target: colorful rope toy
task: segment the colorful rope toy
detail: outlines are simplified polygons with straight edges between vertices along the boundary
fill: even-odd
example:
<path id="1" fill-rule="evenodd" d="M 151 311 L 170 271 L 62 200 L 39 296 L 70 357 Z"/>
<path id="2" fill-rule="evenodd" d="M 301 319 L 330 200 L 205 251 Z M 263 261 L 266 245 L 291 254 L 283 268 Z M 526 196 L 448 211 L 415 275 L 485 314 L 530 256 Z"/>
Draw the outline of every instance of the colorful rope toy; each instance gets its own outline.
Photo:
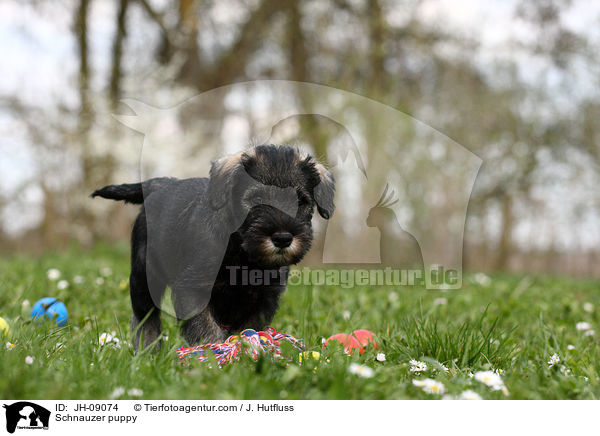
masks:
<path id="1" fill-rule="evenodd" d="M 228 337 L 224 343 L 205 344 L 188 348 L 181 347 L 176 350 L 180 361 L 191 358 L 195 358 L 202 362 L 208 360 L 207 354 L 207 350 L 213 352 L 220 367 L 239 359 L 242 354 L 247 354 L 254 360 L 258 360 L 259 356 L 264 353 L 272 356 L 277 359 L 282 359 L 280 345 L 282 341 L 290 342 L 293 346 L 299 350 L 304 350 L 304 346 L 302 340 L 293 336 L 286 334 L 280 332 L 271 327 L 267 327 L 265 331 L 257 331 L 250 329 L 246 329 L 239 334 Z"/>

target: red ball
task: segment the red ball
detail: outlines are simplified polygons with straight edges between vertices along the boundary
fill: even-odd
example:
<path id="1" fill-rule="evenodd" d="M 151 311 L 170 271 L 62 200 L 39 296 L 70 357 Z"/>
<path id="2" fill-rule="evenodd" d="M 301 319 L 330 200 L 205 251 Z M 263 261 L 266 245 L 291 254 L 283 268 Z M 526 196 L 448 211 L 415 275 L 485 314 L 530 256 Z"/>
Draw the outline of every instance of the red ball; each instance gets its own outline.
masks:
<path id="1" fill-rule="evenodd" d="M 350 335 L 347 335 L 343 333 L 340 333 L 335 335 L 330 336 L 326 341 L 324 345 L 326 346 L 331 341 L 337 341 L 341 343 L 347 353 L 351 353 L 353 349 L 359 349 L 362 355 L 362 349 L 361 345 L 355 337 Z"/>
<path id="2" fill-rule="evenodd" d="M 374 333 L 368 330 L 360 329 L 361 330 L 356 330 L 351 334 L 357 339 L 361 346 L 367 346 L 371 342 L 376 349 L 378 348 L 378 344 L 376 342 L 374 337 Z"/>

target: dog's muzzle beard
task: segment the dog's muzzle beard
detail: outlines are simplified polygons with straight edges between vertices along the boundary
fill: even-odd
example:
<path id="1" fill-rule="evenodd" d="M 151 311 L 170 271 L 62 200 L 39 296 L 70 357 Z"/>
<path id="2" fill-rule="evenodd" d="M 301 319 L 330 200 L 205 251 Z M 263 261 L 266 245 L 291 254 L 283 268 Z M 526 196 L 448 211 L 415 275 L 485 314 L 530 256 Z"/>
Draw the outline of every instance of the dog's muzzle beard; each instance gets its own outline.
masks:
<path id="1" fill-rule="evenodd" d="M 312 241 L 312 230 L 310 222 L 303 222 L 282 212 L 275 208 L 268 206 L 255 206 L 249 213 L 244 223 L 237 232 L 241 238 L 241 249 L 247 254 L 249 262 L 260 268 L 275 268 L 298 263 L 310 249 Z"/>

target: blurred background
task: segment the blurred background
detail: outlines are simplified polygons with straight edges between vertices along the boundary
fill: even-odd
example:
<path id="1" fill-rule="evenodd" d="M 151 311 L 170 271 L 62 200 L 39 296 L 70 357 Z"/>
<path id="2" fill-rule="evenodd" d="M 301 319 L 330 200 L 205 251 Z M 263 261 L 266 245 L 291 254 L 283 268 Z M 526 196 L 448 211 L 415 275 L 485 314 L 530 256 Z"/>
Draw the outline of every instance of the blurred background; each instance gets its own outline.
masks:
<path id="1" fill-rule="evenodd" d="M 205 1 L 195 0 L 1 0 L 0 19 L 0 250 L 3 254 L 60 249 L 74 244 L 89 247 L 100 241 L 127 241 L 137 208 L 88 198 L 90 191 L 110 183 L 134 182 L 148 175 L 171 175 L 169 169 L 195 160 L 207 164 L 186 168 L 196 175 L 207 175 L 209 159 L 242 147 L 241 138 L 261 139 L 249 127 L 257 109 L 248 104 L 231 108 L 229 88 L 214 92 L 217 87 L 249 81 L 279 79 L 323 85 L 373 100 L 406 115 L 400 123 L 370 110 L 370 103 L 347 115 L 342 126 L 316 115 L 281 121 L 271 138 L 303 145 L 332 166 L 341 140 L 359 172 L 376 178 L 382 161 L 396 161 L 369 195 L 354 196 L 351 175 L 339 185 L 338 214 L 347 218 L 362 204 L 368 212 L 377 202 L 388 179 L 399 173 L 407 180 L 437 161 L 441 184 L 423 209 L 424 183 L 395 184 L 397 222 L 417 235 L 436 234 L 430 215 L 442 221 L 450 216 L 443 203 L 462 185 L 470 195 L 465 219 L 452 220 L 464 237 L 462 261 L 467 270 L 539 272 L 600 277 L 600 143 L 600 49 L 600 2 L 577 0 L 533 0 L 529 1 L 459 0 Z M 150 116 L 143 128 L 133 122 L 120 123 L 111 114 L 136 115 L 158 108 L 173 108 L 200 94 L 203 102 L 155 122 Z M 164 148 L 176 148 L 178 164 L 166 164 L 164 151 L 140 163 L 141 150 L 150 127 Z M 286 92 L 313 109 L 319 94 L 291 86 Z M 335 229 L 336 241 L 363 236 L 365 232 L 347 225 Z M 354 144 L 347 126 L 363 126 L 363 141 Z M 324 93 L 318 105 L 340 106 L 340 102 Z M 448 147 L 457 147 L 472 152 L 450 158 Z M 427 242 L 431 251 L 443 238 L 439 235 Z M 426 165 L 418 158 L 421 149 L 428 152 Z M 314 255 L 324 255 L 322 239 Z M 467 156 L 480 157 L 480 166 Z M 333 259 L 346 253 L 342 246 Z"/>

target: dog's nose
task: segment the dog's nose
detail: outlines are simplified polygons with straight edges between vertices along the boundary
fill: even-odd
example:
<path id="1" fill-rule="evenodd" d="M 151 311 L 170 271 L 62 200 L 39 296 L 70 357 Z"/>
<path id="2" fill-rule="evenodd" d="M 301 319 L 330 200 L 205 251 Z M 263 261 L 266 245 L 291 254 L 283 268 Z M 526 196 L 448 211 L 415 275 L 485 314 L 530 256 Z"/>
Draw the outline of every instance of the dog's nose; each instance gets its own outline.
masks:
<path id="1" fill-rule="evenodd" d="M 276 247 L 280 248 L 284 248 L 289 246 L 291 243 L 293 239 L 293 235 L 289 232 L 281 231 L 282 232 L 277 232 L 273 234 L 272 233 L 271 239 Z"/>

